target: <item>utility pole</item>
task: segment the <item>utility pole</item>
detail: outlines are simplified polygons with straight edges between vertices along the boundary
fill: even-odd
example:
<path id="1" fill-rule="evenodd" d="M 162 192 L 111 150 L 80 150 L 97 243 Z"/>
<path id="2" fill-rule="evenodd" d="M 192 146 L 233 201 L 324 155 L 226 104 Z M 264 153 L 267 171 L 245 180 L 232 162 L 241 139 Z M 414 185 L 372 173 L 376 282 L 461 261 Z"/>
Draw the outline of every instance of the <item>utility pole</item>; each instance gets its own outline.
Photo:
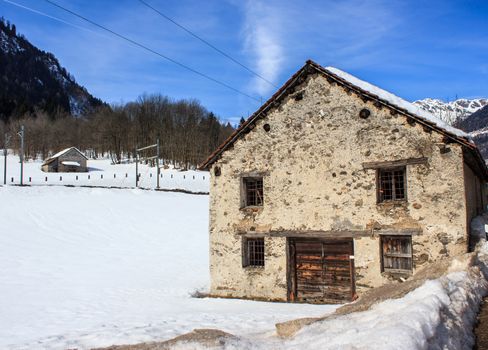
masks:
<path id="1" fill-rule="evenodd" d="M 7 182 L 6 177 L 7 179 L 7 151 L 9 144 L 10 140 L 10 136 L 6 133 L 5 132 L 4 145 L 4 184 L 5 186 Z"/>
<path id="2" fill-rule="evenodd" d="M 157 155 L 155 156 L 147 157 L 143 157 L 143 159 L 147 161 L 151 161 L 151 166 L 155 160 L 159 163 L 159 140 L 158 138 L 158 142 L 155 144 L 140 148 L 136 148 L 135 153 L 136 151 L 136 188 L 138 185 L 138 160 L 139 160 L 138 156 L 140 152 L 156 148 L 157 150 Z M 159 164 L 158 163 L 157 165 L 158 168 L 157 173 L 157 186 L 159 189 Z"/>
<path id="3" fill-rule="evenodd" d="M 159 137 L 157 140 L 157 154 L 156 158 L 157 174 L 157 189 L 161 188 L 160 187 L 160 166 L 159 162 L 160 156 L 160 152 Z"/>
<path id="4" fill-rule="evenodd" d="M 137 145 L 135 151 L 136 168 L 136 189 L 138 186 L 138 177 L 139 179 L 138 170 L 138 156 Z"/>
<path id="5" fill-rule="evenodd" d="M 20 177 L 20 184 L 22 187 L 23 183 L 23 172 L 24 154 L 24 126 L 22 125 L 19 133 L 18 134 L 21 140 L 21 145 L 20 160 L 21 164 Z"/>

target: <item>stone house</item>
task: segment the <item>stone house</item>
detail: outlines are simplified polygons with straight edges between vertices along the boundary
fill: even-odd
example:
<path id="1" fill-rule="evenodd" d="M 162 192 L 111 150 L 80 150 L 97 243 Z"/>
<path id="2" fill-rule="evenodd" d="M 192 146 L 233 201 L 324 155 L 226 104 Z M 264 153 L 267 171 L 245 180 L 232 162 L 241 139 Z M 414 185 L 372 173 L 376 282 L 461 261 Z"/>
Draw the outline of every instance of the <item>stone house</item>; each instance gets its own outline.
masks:
<path id="1" fill-rule="evenodd" d="M 467 252 L 469 240 L 469 222 L 486 207 L 485 185 L 488 175 L 485 163 L 476 147 L 466 134 L 451 127 L 406 101 L 333 67 L 325 68 L 309 60 L 283 86 L 221 145 L 199 168 L 210 170 L 210 264 L 212 296 L 281 301 L 321 303 L 350 301 L 363 292 L 392 280 L 407 278 L 428 264 L 441 258 Z"/>
<path id="2" fill-rule="evenodd" d="M 45 160 L 41 167 L 42 171 L 47 172 L 88 172 L 87 163 L 87 157 L 79 150 L 75 147 L 71 147 L 59 152 L 51 157 Z"/>

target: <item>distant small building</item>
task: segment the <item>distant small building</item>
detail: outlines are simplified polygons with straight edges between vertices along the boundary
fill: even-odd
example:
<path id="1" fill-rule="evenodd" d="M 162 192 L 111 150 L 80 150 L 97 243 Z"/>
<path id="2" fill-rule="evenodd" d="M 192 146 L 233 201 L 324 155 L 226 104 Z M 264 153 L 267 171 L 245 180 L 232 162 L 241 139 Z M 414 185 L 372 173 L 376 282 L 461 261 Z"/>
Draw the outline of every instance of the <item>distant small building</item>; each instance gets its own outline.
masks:
<path id="1" fill-rule="evenodd" d="M 87 157 L 79 150 L 75 147 L 71 147 L 59 152 L 46 160 L 42 165 L 42 171 L 47 172 L 88 172 L 87 163 Z"/>

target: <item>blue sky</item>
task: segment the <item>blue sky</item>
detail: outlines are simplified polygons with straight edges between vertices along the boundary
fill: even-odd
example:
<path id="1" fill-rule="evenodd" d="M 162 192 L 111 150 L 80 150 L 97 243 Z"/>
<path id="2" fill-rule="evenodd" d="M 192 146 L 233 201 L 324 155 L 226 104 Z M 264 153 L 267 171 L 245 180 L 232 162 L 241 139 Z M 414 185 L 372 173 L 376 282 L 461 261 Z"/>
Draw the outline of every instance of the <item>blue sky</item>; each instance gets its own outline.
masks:
<path id="1" fill-rule="evenodd" d="M 310 58 L 323 65 L 335 66 L 411 101 L 428 97 L 444 99 L 488 97 L 488 0 L 436 1 L 354 0 L 310 1 L 180 0 L 145 0 L 152 5 L 279 86 L 283 83 Z M 11 0 L 16 3 L 32 8 L 67 22 L 71 25 L 39 15 L 0 0 L 0 15 L 16 24 L 18 31 L 39 48 L 52 52 L 75 78 L 94 95 L 109 103 L 126 102 L 137 99 L 142 93 L 160 93 L 175 98 L 195 98 L 222 119 L 235 122 L 242 116 L 246 117 L 258 108 L 260 103 L 215 84 L 109 34 L 64 12 L 41 0 Z M 277 90 L 214 51 L 135 0 L 55 0 L 60 4 L 178 61 L 211 76 L 263 101 Z"/>

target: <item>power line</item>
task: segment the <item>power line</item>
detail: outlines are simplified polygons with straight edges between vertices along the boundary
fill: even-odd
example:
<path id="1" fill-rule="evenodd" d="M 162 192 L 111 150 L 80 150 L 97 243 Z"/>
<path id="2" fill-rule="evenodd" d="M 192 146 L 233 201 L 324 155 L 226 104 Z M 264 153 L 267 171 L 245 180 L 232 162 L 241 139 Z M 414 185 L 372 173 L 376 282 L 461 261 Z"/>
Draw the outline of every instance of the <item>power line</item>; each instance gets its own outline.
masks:
<path id="1" fill-rule="evenodd" d="M 237 89 L 226 83 L 216 79 L 189 66 L 167 56 L 144 45 L 136 41 L 114 31 L 87 18 L 50 0 L 44 0 L 54 6 L 75 16 L 87 22 L 112 34 L 130 43 L 143 49 L 156 55 L 181 67 L 187 70 L 204 78 L 227 88 L 231 90 L 256 101 L 260 103 L 260 100 L 238 89 Z"/>
<path id="2" fill-rule="evenodd" d="M 252 74 L 274 87 L 280 88 L 272 82 L 262 76 L 258 73 L 248 67 L 231 56 L 218 48 L 214 45 L 209 42 L 193 32 L 191 30 L 180 24 L 143 0 L 138 0 L 147 7 L 151 9 L 162 17 L 171 22 L 188 33 L 189 34 L 199 40 L 219 53 L 240 66 Z"/>
<path id="3" fill-rule="evenodd" d="M 54 20 L 73 27 L 79 29 L 90 32 L 103 37 L 108 38 L 108 37 L 90 29 L 71 23 L 60 18 L 56 17 L 35 9 L 18 3 L 10 0 L 2 0 L 5 2 L 18 7 L 34 13 Z"/>

